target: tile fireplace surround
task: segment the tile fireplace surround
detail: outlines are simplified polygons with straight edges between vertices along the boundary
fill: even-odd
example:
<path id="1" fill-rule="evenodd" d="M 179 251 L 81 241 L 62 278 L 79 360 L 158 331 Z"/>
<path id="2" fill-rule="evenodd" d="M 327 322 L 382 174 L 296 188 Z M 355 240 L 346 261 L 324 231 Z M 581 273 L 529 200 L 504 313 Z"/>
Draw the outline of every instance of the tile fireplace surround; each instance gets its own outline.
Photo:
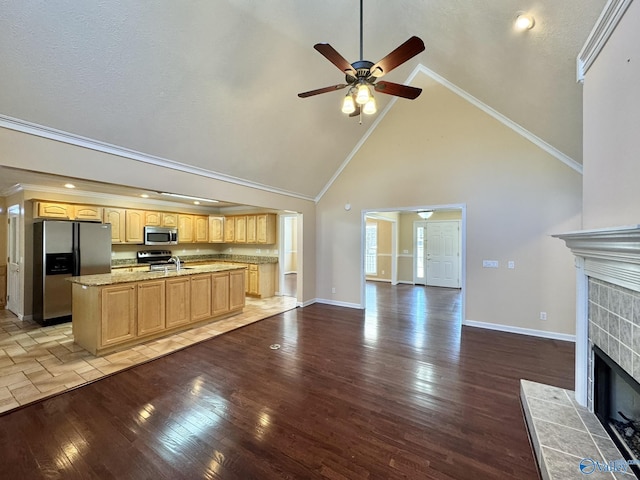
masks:
<path id="1" fill-rule="evenodd" d="M 562 391 L 548 386 L 524 384 L 521 394 L 525 417 L 543 479 L 583 478 L 635 478 L 630 469 L 616 472 L 580 472 L 580 458 L 589 458 L 604 465 L 610 462 L 624 462 L 622 454 L 610 449 L 613 442 L 601 427 L 594 413 L 594 376 L 593 345 L 597 346 L 635 380 L 640 382 L 640 225 L 624 227 L 576 232 L 553 236 L 563 240 L 575 256 L 577 277 L 575 392 Z M 573 425 L 540 417 L 535 413 L 537 404 L 551 405 L 555 409 L 564 409 L 580 421 Z M 598 448 L 592 449 L 586 441 L 584 449 L 570 451 L 561 447 L 574 447 L 580 435 L 596 443 Z M 547 415 L 551 410 L 537 410 Z"/>

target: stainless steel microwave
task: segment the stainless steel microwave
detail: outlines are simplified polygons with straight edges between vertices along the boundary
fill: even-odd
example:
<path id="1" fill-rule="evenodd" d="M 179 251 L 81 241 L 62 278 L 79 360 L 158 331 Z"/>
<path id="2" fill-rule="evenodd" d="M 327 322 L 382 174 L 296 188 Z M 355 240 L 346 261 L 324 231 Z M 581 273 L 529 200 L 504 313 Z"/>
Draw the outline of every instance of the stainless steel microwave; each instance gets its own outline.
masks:
<path id="1" fill-rule="evenodd" d="M 178 230 L 175 228 L 152 226 L 144 226 L 144 245 L 173 245 L 178 244 Z"/>

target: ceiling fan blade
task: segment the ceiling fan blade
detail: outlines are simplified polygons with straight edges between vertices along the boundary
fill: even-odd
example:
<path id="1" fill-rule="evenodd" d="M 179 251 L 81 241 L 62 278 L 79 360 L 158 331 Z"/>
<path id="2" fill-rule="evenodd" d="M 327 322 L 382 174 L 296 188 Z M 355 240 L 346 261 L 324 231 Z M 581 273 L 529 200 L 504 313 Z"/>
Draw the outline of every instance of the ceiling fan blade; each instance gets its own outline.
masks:
<path id="1" fill-rule="evenodd" d="M 419 37 L 413 36 L 370 68 L 371 76 L 378 78 L 388 73 L 392 70 L 421 52 L 425 50 L 425 46 L 422 40 Z"/>
<path id="2" fill-rule="evenodd" d="M 352 76 L 356 76 L 356 72 L 350 63 L 330 45 L 327 43 L 319 43 L 314 45 L 314 48 L 332 63 L 340 69 L 343 73 L 348 74 Z"/>
<path id="3" fill-rule="evenodd" d="M 331 86 L 322 88 L 301 93 L 297 94 L 301 98 L 305 98 L 316 95 L 320 94 L 339 90 L 344 88 L 348 86 L 347 84 L 339 84 Z"/>
<path id="4" fill-rule="evenodd" d="M 409 99 L 414 99 L 418 97 L 421 93 L 423 89 L 410 86 L 403 85 L 391 82 L 381 81 L 374 84 L 375 91 L 385 94 L 397 96 Z"/>

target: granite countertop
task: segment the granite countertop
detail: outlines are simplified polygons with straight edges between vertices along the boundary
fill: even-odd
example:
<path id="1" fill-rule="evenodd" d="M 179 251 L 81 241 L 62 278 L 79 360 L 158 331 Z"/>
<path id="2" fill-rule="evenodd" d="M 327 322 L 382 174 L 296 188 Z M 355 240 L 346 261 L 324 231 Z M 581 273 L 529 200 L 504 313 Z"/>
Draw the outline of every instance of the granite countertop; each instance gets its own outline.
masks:
<path id="1" fill-rule="evenodd" d="M 174 269 L 151 271 L 117 272 L 104 274 L 88 275 L 71 277 L 67 279 L 70 282 L 86 286 L 103 286 L 116 284 L 177 277 L 181 276 L 225 271 L 243 269 L 247 267 L 225 263 L 217 263 L 215 264 L 187 267 L 177 271 Z"/>
<path id="2" fill-rule="evenodd" d="M 224 254 L 214 254 L 212 255 L 189 255 L 179 256 L 182 262 L 186 264 L 213 262 L 218 262 L 222 261 L 227 262 L 235 262 L 251 264 L 265 264 L 278 263 L 278 256 L 260 256 Z M 114 259 L 112 262 L 112 269 L 142 266 L 145 264 L 137 263 L 137 260 L 133 258 L 128 259 Z"/>

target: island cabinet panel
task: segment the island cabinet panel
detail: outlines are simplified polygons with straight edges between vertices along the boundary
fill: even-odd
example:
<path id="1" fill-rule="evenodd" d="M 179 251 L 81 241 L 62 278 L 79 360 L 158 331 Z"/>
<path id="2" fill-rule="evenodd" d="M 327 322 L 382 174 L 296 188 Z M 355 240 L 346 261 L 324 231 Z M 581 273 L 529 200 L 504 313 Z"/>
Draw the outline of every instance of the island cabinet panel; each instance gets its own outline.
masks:
<path id="1" fill-rule="evenodd" d="M 151 281 L 141 282 L 137 284 L 137 335 L 141 336 L 165 330 L 165 280 L 158 281 Z"/>
<path id="2" fill-rule="evenodd" d="M 125 209 L 125 242 L 130 243 L 137 243 L 142 244 L 144 239 L 143 229 L 144 231 L 144 218 L 145 212 L 140 210 Z"/>
<path id="3" fill-rule="evenodd" d="M 212 273 L 212 311 L 214 316 L 224 313 L 229 312 L 230 308 L 229 287 L 229 272 Z"/>
<path id="4" fill-rule="evenodd" d="M 245 304 L 245 281 L 246 269 L 242 270 L 234 270 L 229 272 L 229 310 L 232 311 L 244 308 Z"/>
<path id="5" fill-rule="evenodd" d="M 105 207 L 103 214 L 103 223 L 107 223 L 111 224 L 112 243 L 125 243 L 125 231 L 126 227 L 125 216 L 125 209 L 121 208 L 117 208 Z"/>
<path id="6" fill-rule="evenodd" d="M 208 241 L 210 243 L 222 243 L 225 241 L 224 236 L 224 220 L 225 220 L 223 216 L 209 216 L 208 221 L 209 226 Z"/>
<path id="7" fill-rule="evenodd" d="M 135 338 L 136 334 L 136 284 L 130 283 L 102 287 L 101 292 L 101 334 L 100 345 L 102 347 L 120 343 Z"/>
<path id="8" fill-rule="evenodd" d="M 187 324 L 191 321 L 191 281 L 189 277 L 179 277 L 166 280 L 166 310 L 165 315 L 166 327 L 169 328 Z"/>
<path id="9" fill-rule="evenodd" d="M 195 322 L 212 317 L 212 278 L 211 274 L 200 274 L 191 276 L 191 322 Z"/>

